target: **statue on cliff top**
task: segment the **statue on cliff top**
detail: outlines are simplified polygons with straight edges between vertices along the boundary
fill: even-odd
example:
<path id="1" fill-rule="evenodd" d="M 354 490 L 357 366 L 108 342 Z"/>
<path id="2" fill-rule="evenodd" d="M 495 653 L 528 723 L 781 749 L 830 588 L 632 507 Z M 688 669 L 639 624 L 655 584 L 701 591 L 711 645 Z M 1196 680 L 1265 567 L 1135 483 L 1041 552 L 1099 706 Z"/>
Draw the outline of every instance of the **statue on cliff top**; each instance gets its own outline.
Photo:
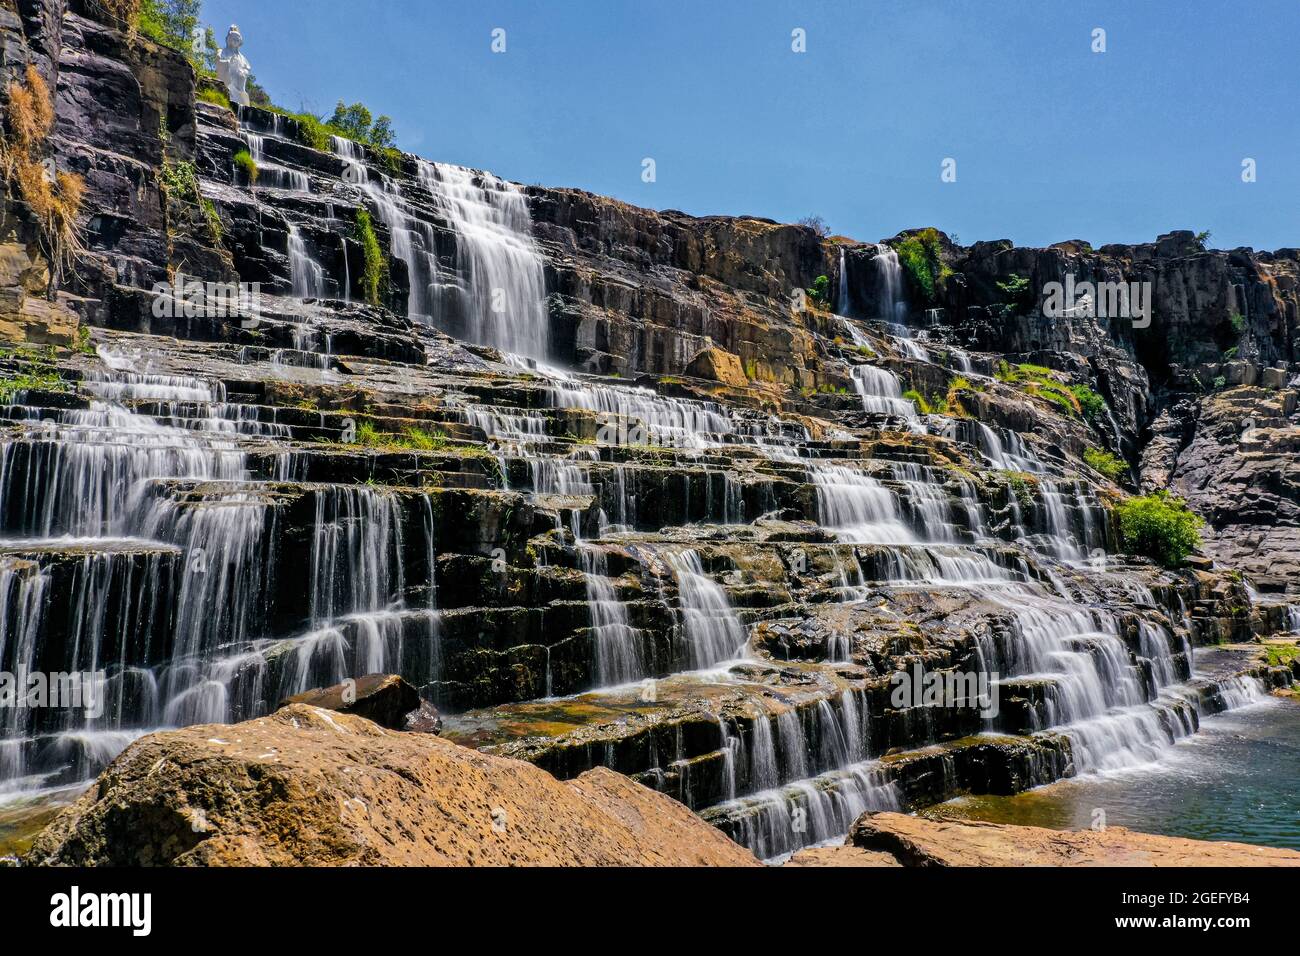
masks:
<path id="1" fill-rule="evenodd" d="M 250 63 L 240 52 L 243 42 L 243 38 L 238 26 L 231 24 L 226 37 L 226 46 L 218 55 L 217 70 L 220 81 L 224 83 L 228 91 L 231 102 L 243 106 L 248 106 L 250 102 L 246 87 L 247 82 L 252 72 Z"/>

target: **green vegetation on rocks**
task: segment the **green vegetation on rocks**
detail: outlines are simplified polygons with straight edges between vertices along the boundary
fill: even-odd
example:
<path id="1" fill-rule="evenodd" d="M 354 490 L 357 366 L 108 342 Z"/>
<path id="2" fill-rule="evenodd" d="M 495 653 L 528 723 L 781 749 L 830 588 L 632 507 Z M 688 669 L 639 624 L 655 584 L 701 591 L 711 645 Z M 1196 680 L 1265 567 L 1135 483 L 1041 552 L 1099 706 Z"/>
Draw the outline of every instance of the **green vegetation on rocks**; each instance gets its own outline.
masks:
<path id="1" fill-rule="evenodd" d="M 448 447 L 448 437 L 440 431 L 429 431 L 416 427 L 410 427 L 399 433 L 382 433 L 373 422 L 367 420 L 359 423 L 356 432 L 356 443 L 364 447 L 432 451 L 441 450 Z"/>
<path id="2" fill-rule="evenodd" d="M 910 389 L 902 393 L 903 398 L 913 402 L 921 414 L 947 414 L 949 410 L 949 399 L 944 395 L 934 395 L 927 398 L 915 389 Z"/>
<path id="3" fill-rule="evenodd" d="M 1005 296 L 1005 305 L 1013 311 L 1026 308 L 1032 305 L 1036 298 L 1029 279 L 1016 273 L 1011 273 L 1005 281 L 999 281 L 995 283 L 1000 292 Z"/>
<path id="4" fill-rule="evenodd" d="M 829 278 L 825 275 L 819 275 L 806 290 L 807 298 L 817 307 L 827 307 L 829 303 Z"/>
<path id="5" fill-rule="evenodd" d="M 65 392 L 69 390 L 69 386 L 58 374 L 54 364 L 54 353 L 52 348 L 43 353 L 31 348 L 21 348 L 15 351 L 6 350 L 0 353 L 0 358 L 16 358 L 28 364 L 24 370 L 0 378 L 0 406 L 12 403 L 16 395 L 24 391 L 33 390 L 52 392 Z"/>
<path id="6" fill-rule="evenodd" d="M 1063 412 L 1072 417 L 1082 416 L 1085 420 L 1094 423 L 1105 415 L 1106 409 L 1105 400 L 1088 386 L 1080 385 L 1067 386 L 1057 378 L 1057 373 L 1047 367 L 1030 364 L 1011 364 L 1001 359 L 994 372 L 997 381 L 1018 386 L 1031 395 L 1045 400 L 1055 405 Z"/>
<path id="7" fill-rule="evenodd" d="M 363 297 L 370 304 L 379 305 L 381 301 L 381 288 L 386 276 L 386 266 L 385 257 L 374 230 L 373 223 L 369 211 L 363 208 L 357 211 L 354 237 L 362 247 L 364 265 L 360 280 Z"/>
<path id="8" fill-rule="evenodd" d="M 217 89 L 211 88 L 206 88 L 196 92 L 196 100 L 208 103 L 230 109 L 232 105 L 227 95 L 223 92 Z"/>
<path id="9" fill-rule="evenodd" d="M 1110 452 L 1095 448 L 1087 448 L 1084 453 L 1083 458 L 1089 466 L 1113 481 L 1117 481 L 1128 472 L 1128 465 L 1124 460 Z"/>
<path id="10" fill-rule="evenodd" d="M 250 183 L 256 183 L 259 175 L 259 170 L 256 162 L 247 150 L 241 150 L 235 154 L 233 158 L 236 166 L 244 171 L 247 176 Z"/>
<path id="11" fill-rule="evenodd" d="M 1106 403 L 1102 396 L 1085 385 L 1076 385 L 1070 387 L 1069 391 L 1075 398 L 1084 417 L 1090 422 L 1095 422 L 1105 414 L 1106 408 Z"/>
<path id="12" fill-rule="evenodd" d="M 220 217 L 213 202 L 201 193 L 196 167 L 191 162 L 174 162 L 167 160 L 161 168 L 160 183 L 167 196 L 180 202 L 194 205 L 199 208 L 213 238 L 220 242 L 224 233 Z"/>
<path id="13" fill-rule="evenodd" d="M 1171 496 L 1164 489 L 1149 495 L 1131 498 L 1118 504 L 1115 509 L 1122 544 L 1126 552 L 1151 558 L 1166 567 L 1175 567 L 1201 544 L 1200 528 L 1204 525 L 1203 519 L 1191 511 L 1184 500 Z"/>
<path id="14" fill-rule="evenodd" d="M 899 243 L 896 248 L 900 263 L 914 288 L 927 305 L 932 305 L 936 301 L 942 282 L 952 271 L 941 259 L 942 247 L 939 232 L 933 228 L 925 228 Z"/>

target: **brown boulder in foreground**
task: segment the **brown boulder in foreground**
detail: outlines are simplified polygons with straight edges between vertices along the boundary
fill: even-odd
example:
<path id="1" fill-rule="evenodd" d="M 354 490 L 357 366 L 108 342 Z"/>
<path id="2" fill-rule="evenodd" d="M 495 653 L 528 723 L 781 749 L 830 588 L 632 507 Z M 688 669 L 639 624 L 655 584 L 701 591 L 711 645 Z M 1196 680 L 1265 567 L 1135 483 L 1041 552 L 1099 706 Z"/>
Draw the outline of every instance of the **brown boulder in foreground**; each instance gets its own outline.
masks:
<path id="1" fill-rule="evenodd" d="M 879 865 L 878 853 L 887 853 L 905 866 L 1102 866 L 1133 867 L 1252 866 L 1300 866 L 1300 851 L 1236 843 L 1203 841 L 1134 832 L 1121 827 L 1108 827 L 1104 830 L 1059 831 L 1044 828 L 969 821 L 937 821 L 896 813 L 884 812 L 861 816 L 853 826 L 845 846 L 822 849 L 822 858 L 793 859 L 803 865 Z"/>
<path id="2" fill-rule="evenodd" d="M 431 735 L 390 731 L 357 716 L 293 704 L 270 716 L 234 725 L 205 725 L 149 735 L 132 744 L 101 775 L 92 788 L 37 837 L 23 863 L 30 865 L 720 865 L 759 865 L 752 855 L 673 800 L 602 768 L 565 783 L 530 764 L 473 750 Z"/>

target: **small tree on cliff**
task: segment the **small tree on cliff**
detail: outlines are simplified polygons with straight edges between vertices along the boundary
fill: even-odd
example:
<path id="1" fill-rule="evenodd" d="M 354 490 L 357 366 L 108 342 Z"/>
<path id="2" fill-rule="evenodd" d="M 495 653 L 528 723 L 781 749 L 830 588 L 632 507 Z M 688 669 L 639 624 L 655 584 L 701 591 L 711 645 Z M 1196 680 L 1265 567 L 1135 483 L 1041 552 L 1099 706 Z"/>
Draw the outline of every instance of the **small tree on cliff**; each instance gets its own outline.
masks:
<path id="1" fill-rule="evenodd" d="M 818 215 L 812 215 L 801 218 L 796 224 L 810 229 L 820 238 L 826 238 L 829 234 L 829 228 L 823 218 Z"/>
<path id="2" fill-rule="evenodd" d="M 1200 529 L 1205 521 L 1189 509 L 1185 501 L 1161 490 L 1146 496 L 1130 498 L 1116 506 L 1115 515 L 1118 521 L 1122 545 L 1127 552 L 1149 557 L 1166 567 L 1176 566 L 1201 544 Z"/>
<path id="3" fill-rule="evenodd" d="M 395 140 L 391 117 L 384 115 L 372 120 L 372 112 L 360 101 L 347 106 L 341 99 L 326 124 L 345 138 L 382 149 L 394 146 Z"/>

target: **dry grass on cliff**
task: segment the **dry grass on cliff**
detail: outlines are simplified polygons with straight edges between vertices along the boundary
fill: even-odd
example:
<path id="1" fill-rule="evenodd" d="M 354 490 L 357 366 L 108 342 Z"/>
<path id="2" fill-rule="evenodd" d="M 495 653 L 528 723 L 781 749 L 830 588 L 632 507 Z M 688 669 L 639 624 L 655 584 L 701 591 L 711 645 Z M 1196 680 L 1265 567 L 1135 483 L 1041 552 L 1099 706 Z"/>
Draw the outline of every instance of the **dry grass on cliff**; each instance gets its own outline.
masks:
<path id="1" fill-rule="evenodd" d="M 50 263 L 52 285 L 57 285 L 62 276 L 72 269 L 83 250 L 78 221 L 86 185 L 80 175 L 61 171 L 51 173 L 43 160 L 44 148 L 55 119 L 51 96 L 46 82 L 33 66 L 28 64 L 23 82 L 12 81 L 9 85 L 5 116 L 7 128 L 5 137 L 0 140 L 0 165 L 6 181 L 30 208 L 39 221 L 46 253 Z"/>
<path id="2" fill-rule="evenodd" d="M 98 7 L 114 18 L 127 24 L 133 33 L 137 28 L 143 0 L 96 0 Z"/>

